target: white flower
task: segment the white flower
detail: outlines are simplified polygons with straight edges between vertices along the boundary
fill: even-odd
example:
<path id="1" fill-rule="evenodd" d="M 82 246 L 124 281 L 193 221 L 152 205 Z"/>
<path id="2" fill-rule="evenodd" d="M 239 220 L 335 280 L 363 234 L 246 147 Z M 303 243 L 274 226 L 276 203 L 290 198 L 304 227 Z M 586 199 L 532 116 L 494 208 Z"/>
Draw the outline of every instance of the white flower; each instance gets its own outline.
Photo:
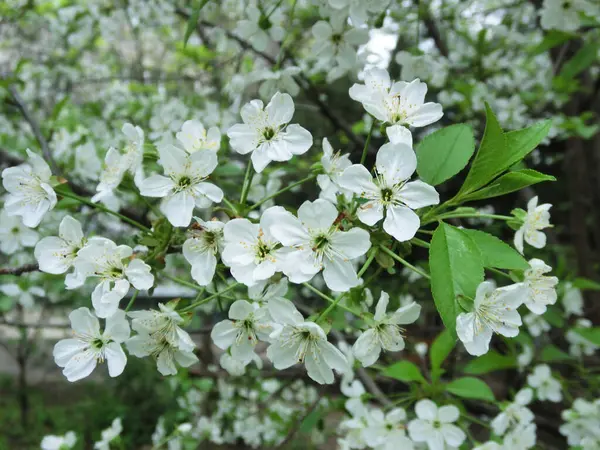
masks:
<path id="1" fill-rule="evenodd" d="M 407 416 L 406 411 L 402 408 L 394 408 L 385 414 L 379 409 L 374 409 L 369 412 L 367 416 L 367 425 L 363 432 L 363 437 L 365 441 L 370 447 L 382 450 L 397 448 L 410 450 L 413 448 L 411 440 L 406 437 L 405 427 L 405 423 Z"/>
<path id="2" fill-rule="evenodd" d="M 337 203 L 337 194 L 341 193 L 345 195 L 349 192 L 339 186 L 339 179 L 345 169 L 351 166 L 349 154 L 340 154 L 340 151 L 335 152 L 327 138 L 323 138 L 322 145 L 324 156 L 320 159 L 325 173 L 317 175 L 317 182 L 321 190 L 319 197 L 335 204 Z"/>
<path id="3" fill-rule="evenodd" d="M 355 84 L 350 88 L 349 93 L 351 98 L 362 103 L 364 108 L 377 119 L 390 124 L 397 124 L 414 127 L 422 127 L 435 122 L 441 118 L 443 114 L 441 105 L 437 103 L 424 103 L 425 96 L 427 91 L 427 85 L 419 80 L 418 78 L 409 83 L 403 81 L 399 81 L 392 84 L 388 72 L 383 69 L 375 68 L 365 71 L 364 78 L 365 84 Z"/>
<path id="4" fill-rule="evenodd" d="M 534 258 L 529 261 L 530 268 L 524 271 L 524 284 L 528 290 L 528 294 L 526 299 L 525 304 L 531 312 L 539 315 L 545 313 L 547 306 L 555 304 L 557 299 L 557 295 L 555 287 L 558 283 L 558 278 L 554 277 L 544 276 L 544 274 L 550 272 L 552 268 L 539 259 Z"/>
<path id="5" fill-rule="evenodd" d="M 416 169 L 417 162 L 415 153 L 410 146 L 403 142 L 384 144 L 377 153 L 375 166 L 377 173 L 374 179 L 367 168 L 360 164 L 356 164 L 346 169 L 341 177 L 339 182 L 342 187 L 358 194 L 360 198 L 367 200 L 357 211 L 358 217 L 365 225 L 373 226 L 385 216 L 383 229 L 397 240 L 402 242 L 413 238 L 420 226 L 419 216 L 412 210 L 439 203 L 439 195 L 433 187 L 419 180 L 411 182 L 408 181 Z"/>
<path id="6" fill-rule="evenodd" d="M 193 352 L 172 346 L 167 340 L 156 335 L 152 336 L 146 333 L 138 331 L 138 334 L 129 339 L 126 343 L 127 348 L 132 355 L 139 357 L 151 356 L 156 360 L 158 371 L 163 375 L 175 375 L 177 371 L 176 363 L 183 367 L 188 367 L 196 363 L 198 359 Z"/>
<path id="7" fill-rule="evenodd" d="M 182 124 L 181 131 L 176 133 L 176 137 L 183 146 L 186 151 L 191 154 L 201 150 L 219 151 L 221 140 L 221 134 L 218 127 L 210 127 L 207 132 L 203 124 L 197 120 L 188 120 Z"/>
<path id="8" fill-rule="evenodd" d="M 584 302 L 581 290 L 574 286 L 569 282 L 564 283 L 564 294 L 562 300 L 565 311 L 567 316 L 574 315 L 579 316 L 583 315 L 583 310 Z"/>
<path id="9" fill-rule="evenodd" d="M 566 333 L 565 337 L 569 344 L 569 353 L 573 356 L 580 358 L 584 355 L 589 356 L 593 355 L 599 346 L 585 338 L 575 330 L 571 329 Z M 580 328 L 592 328 L 592 321 L 585 319 L 578 319 L 575 323 L 575 327 Z"/>
<path id="10" fill-rule="evenodd" d="M 246 364 L 247 364 L 254 358 L 254 349 L 259 339 L 265 342 L 273 329 L 267 318 L 266 310 L 255 303 L 253 304 L 243 300 L 238 300 L 231 305 L 229 312 L 229 320 L 224 320 L 216 324 L 213 328 L 211 333 L 211 337 L 216 346 L 224 350 L 230 349 L 232 357 Z"/>
<path id="11" fill-rule="evenodd" d="M 248 41 L 257 50 L 263 52 L 266 50 L 270 42 L 275 41 L 281 41 L 286 34 L 284 29 L 280 26 L 275 24 L 280 22 L 282 18 L 281 12 L 278 8 L 268 17 L 262 13 L 256 6 L 250 6 L 245 9 L 248 19 L 241 20 L 237 22 L 237 32 L 243 39 Z"/>
<path id="12" fill-rule="evenodd" d="M 113 420 L 110 427 L 106 429 L 101 432 L 101 441 L 95 442 L 94 447 L 95 450 L 110 450 L 110 443 L 116 438 L 120 435 L 123 430 L 121 418 L 119 416 Z"/>
<path id="13" fill-rule="evenodd" d="M 295 310 L 296 314 L 283 317 L 275 317 L 279 322 L 285 324 L 282 330 L 272 337 L 274 341 L 267 349 L 267 355 L 277 370 L 284 370 L 298 363 L 304 363 L 310 378 L 320 384 L 331 384 L 334 380 L 333 369 L 341 373 L 348 370 L 348 364 L 346 359 L 339 349 L 327 341 L 327 336 L 321 327 L 313 322 L 305 322 L 300 313 Z"/>
<path id="14" fill-rule="evenodd" d="M 156 174 L 144 179 L 139 186 L 140 192 L 143 196 L 163 198 L 160 209 L 173 226 L 187 227 L 190 223 L 192 218 L 194 207 L 207 208 L 214 202 L 219 203 L 223 198 L 223 191 L 215 185 L 206 181 L 218 164 L 216 152 L 208 150 L 199 150 L 190 155 L 183 150 L 172 145 L 159 145 L 158 149 L 160 156 L 160 162 L 166 176 Z"/>
<path id="15" fill-rule="evenodd" d="M 312 34 L 315 40 L 311 50 L 311 55 L 319 59 L 319 63 L 324 64 L 331 64 L 336 55 L 350 53 L 356 54 L 356 47 L 366 44 L 369 39 L 368 29 L 352 28 L 346 30 L 346 21 L 342 14 L 330 18 L 331 22 L 321 20 L 315 23 L 312 28 Z"/>
<path id="16" fill-rule="evenodd" d="M 488 352 L 491 338 L 494 332 L 507 337 L 513 337 L 519 334 L 519 326 L 523 323 L 517 309 L 523 303 L 524 291 L 522 284 L 515 284 L 499 288 L 496 288 L 494 281 L 485 281 L 478 286 L 472 312 L 458 314 L 456 322 L 456 329 L 458 337 L 463 343 L 467 351 L 472 355 L 479 356 Z"/>
<path id="17" fill-rule="evenodd" d="M 45 297 L 46 293 L 43 289 L 37 286 L 32 286 L 26 289 L 22 289 L 18 284 L 10 283 L 0 285 L 0 292 L 10 297 L 16 297 L 19 304 L 25 308 L 32 308 L 35 304 L 34 297 Z"/>
<path id="18" fill-rule="evenodd" d="M 79 251 L 85 246 L 87 241 L 84 236 L 80 222 L 70 216 L 65 216 L 60 223 L 58 236 L 52 236 L 46 237 L 40 240 L 35 247 L 34 254 L 39 266 L 40 271 L 53 274 L 61 274 L 66 272 L 73 266 Z M 65 282 L 68 288 L 72 285 L 80 286 L 83 281 L 77 270 L 66 277 Z"/>
<path id="19" fill-rule="evenodd" d="M 262 100 L 253 100 L 242 107 L 241 114 L 244 124 L 234 124 L 226 133 L 230 139 L 230 145 L 235 151 L 243 155 L 252 152 L 251 159 L 256 172 L 262 172 L 271 161 L 288 161 L 295 155 L 304 154 L 312 145 L 312 136 L 309 131 L 296 124 L 288 125 L 294 113 L 294 104 L 290 95 L 277 92 L 265 108 Z"/>
<path id="20" fill-rule="evenodd" d="M 562 391 L 560 382 L 553 377 L 549 365 L 543 364 L 535 367 L 533 372 L 527 378 L 528 385 L 536 389 L 537 398 L 540 400 L 548 400 L 554 402 L 560 402 L 562 399 Z"/>
<path id="21" fill-rule="evenodd" d="M 286 256 L 281 265 L 283 271 L 293 283 L 300 283 L 308 281 L 314 277 L 319 271 L 323 270 L 323 277 L 328 287 L 332 290 L 343 292 L 361 284 L 351 261 L 363 255 L 369 250 L 371 244 L 368 231 L 358 228 L 353 228 L 347 231 L 341 231 L 335 224 L 338 214 L 336 207 L 327 201 L 319 199 L 313 202 L 307 201 L 302 204 L 298 210 L 298 218 L 287 212 L 278 216 L 276 221 L 273 221 L 270 229 L 272 234 L 286 247 Z"/>
<path id="22" fill-rule="evenodd" d="M 214 276 L 217 263 L 217 256 L 223 249 L 223 229 L 225 224 L 217 220 L 205 221 L 195 217 L 198 226 L 193 226 L 189 232 L 189 237 L 184 243 L 182 248 L 183 254 L 186 259 L 191 265 L 191 276 L 199 285 L 204 286 L 210 284 Z"/>
<path id="23" fill-rule="evenodd" d="M 123 153 L 112 147 L 108 151 L 105 157 L 103 169 L 100 175 L 100 181 L 96 188 L 97 194 L 92 197 L 93 202 L 104 200 L 113 196 L 113 190 L 117 188 L 123 179 L 124 175 L 128 172 L 132 175 L 137 184 L 143 177 L 143 172 L 142 163 L 143 159 L 144 131 L 138 126 L 134 126 L 129 123 L 125 123 L 121 129 L 127 140 Z"/>
<path id="24" fill-rule="evenodd" d="M 527 204 L 528 209 L 522 225 L 519 230 L 515 233 L 514 242 L 515 247 L 520 253 L 524 253 L 523 240 L 537 249 L 543 248 L 546 244 L 546 235 L 539 230 L 550 227 L 550 215 L 549 210 L 552 204 L 543 204 L 538 206 L 538 197 L 534 196 Z"/>
<path id="25" fill-rule="evenodd" d="M 16 252 L 21 248 L 28 247 L 32 247 L 39 241 L 39 236 L 36 231 L 24 225 L 21 219 L 17 216 L 10 216 L 3 208 L 0 212 L 0 251 L 5 254 L 10 255 Z"/>
<path id="26" fill-rule="evenodd" d="M 2 171 L 3 186 L 8 192 L 4 206 L 6 213 L 10 216 L 21 216 L 24 225 L 33 228 L 37 227 L 46 213 L 54 208 L 57 202 L 57 197 L 50 183 L 51 171 L 47 163 L 38 155 L 27 148 L 27 153 L 29 158 L 27 162 L 17 166 L 7 168 Z"/>
<path id="27" fill-rule="evenodd" d="M 514 402 L 507 405 L 505 409 L 492 420 L 491 425 L 494 434 L 501 436 L 505 434 L 509 428 L 526 425 L 530 423 L 534 420 L 535 416 L 526 406 L 532 401 L 533 395 L 533 390 L 530 388 L 523 388 L 515 396 Z"/>
<path id="28" fill-rule="evenodd" d="M 300 88 L 293 77 L 297 75 L 302 71 L 300 67 L 293 66 L 289 66 L 279 70 L 274 71 L 271 69 L 267 69 L 261 70 L 254 74 L 252 79 L 257 81 L 264 80 L 259 89 L 259 93 L 260 97 L 265 99 L 273 97 L 278 91 L 287 93 L 294 97 L 298 95 Z"/>
<path id="29" fill-rule="evenodd" d="M 528 368 L 531 363 L 533 359 L 534 354 L 532 346 L 528 345 L 524 345 L 523 348 L 522 353 L 519 354 L 517 358 L 517 362 L 520 373 L 526 368 Z"/>
<path id="30" fill-rule="evenodd" d="M 374 319 L 374 325 L 360 335 L 353 346 L 353 352 L 356 357 L 362 364 L 365 367 L 372 365 L 378 360 L 382 348 L 389 351 L 400 351 L 404 349 L 405 343 L 402 334 L 404 330 L 399 326 L 415 322 L 420 314 L 421 306 L 416 303 L 412 303 L 398 309 L 394 313 L 387 315 L 386 311 L 389 301 L 389 295 L 383 291 L 376 307 Z"/>
<path id="31" fill-rule="evenodd" d="M 409 434 L 412 440 L 416 442 L 426 442 L 430 450 L 443 450 L 447 445 L 450 447 L 459 447 L 466 438 L 465 433 L 459 428 L 452 423 L 458 420 L 460 414 L 458 408 L 452 405 L 443 406 L 439 408 L 434 402 L 428 399 L 422 399 L 415 406 L 415 411 L 417 418 L 408 423 L 408 428 Z"/>
<path id="32" fill-rule="evenodd" d="M 339 10 L 348 8 L 348 13 L 353 25 L 357 27 L 364 25 L 368 18 L 370 13 L 378 14 L 385 10 L 385 9 L 389 4 L 387 0 L 329 0 L 329 5 L 333 8 Z"/>
<path id="33" fill-rule="evenodd" d="M 103 238 L 95 238 L 79 251 L 75 264 L 75 268 L 80 274 L 75 281 L 82 283 L 86 277 L 97 277 L 100 281 L 92 293 L 92 303 L 98 317 L 103 318 L 111 316 L 118 308 L 120 300 L 126 295 L 131 285 L 140 290 L 150 289 L 154 282 L 154 277 L 151 272 L 151 268 L 140 259 L 129 259 L 133 252 L 131 248 L 125 245 L 116 245 L 113 241 Z M 74 288 L 79 286 L 74 282 L 68 288 Z"/>
<path id="34" fill-rule="evenodd" d="M 540 13 L 541 19 L 541 24 L 544 29 L 555 29 L 563 31 L 576 31 L 581 25 L 581 14 L 584 13 L 592 17 L 597 16 L 600 12 L 599 7 L 589 0 L 545 0 Z"/>
<path id="35" fill-rule="evenodd" d="M 281 257 L 279 242 L 274 238 L 270 230 L 270 225 L 276 221 L 285 211 L 280 207 L 273 207 L 266 210 L 262 215 L 259 224 L 254 224 L 246 219 L 233 219 L 226 223 L 224 229 L 224 249 L 222 253 L 222 261 L 230 268 L 232 276 L 238 281 L 248 286 L 252 286 L 259 281 L 268 279 L 278 271 Z"/>
<path id="36" fill-rule="evenodd" d="M 536 427 L 535 423 L 530 423 L 526 425 L 518 427 L 513 430 L 504 437 L 503 448 L 513 450 L 526 450 L 535 446 L 536 440 Z"/>
<path id="37" fill-rule="evenodd" d="M 132 329 L 139 333 L 143 333 L 149 335 L 157 341 L 165 341 L 170 345 L 185 351 L 191 351 L 196 347 L 188 333 L 180 327 L 184 320 L 181 316 L 175 309 L 176 302 L 166 304 L 158 303 L 159 310 L 142 310 L 129 312 L 128 314 L 132 319 Z"/>
<path id="38" fill-rule="evenodd" d="M 74 447 L 77 440 L 77 437 L 74 431 L 68 431 L 65 435 L 61 436 L 51 435 L 44 436 L 40 445 L 41 450 L 68 450 Z"/>
<path id="39" fill-rule="evenodd" d="M 523 321 L 526 325 L 530 333 L 533 337 L 537 337 L 550 330 L 551 328 L 550 324 L 541 316 L 531 313 L 523 317 Z"/>
<path id="40" fill-rule="evenodd" d="M 70 313 L 69 317 L 74 334 L 74 338 L 64 339 L 58 342 L 54 348 L 53 355 L 57 365 L 64 368 L 63 373 L 69 382 L 73 382 L 89 376 L 96 367 L 97 363 L 107 362 L 109 374 L 112 378 L 118 376 L 124 371 L 127 359 L 121 345 L 130 336 L 130 328 L 123 311 L 119 310 L 106 319 L 104 332 L 100 332 L 100 325 L 98 320 L 88 308 L 83 307 L 77 309 Z"/>
<path id="41" fill-rule="evenodd" d="M 600 420 L 600 401 L 589 402 L 582 398 L 578 398 L 573 402 L 572 409 L 563 410 L 561 414 L 562 418 L 566 423 L 560 426 L 559 431 L 562 435 L 566 436 L 569 446 L 575 446 L 582 445 L 583 440 L 590 437 L 600 438 L 600 430 L 598 430 L 598 424 Z"/>

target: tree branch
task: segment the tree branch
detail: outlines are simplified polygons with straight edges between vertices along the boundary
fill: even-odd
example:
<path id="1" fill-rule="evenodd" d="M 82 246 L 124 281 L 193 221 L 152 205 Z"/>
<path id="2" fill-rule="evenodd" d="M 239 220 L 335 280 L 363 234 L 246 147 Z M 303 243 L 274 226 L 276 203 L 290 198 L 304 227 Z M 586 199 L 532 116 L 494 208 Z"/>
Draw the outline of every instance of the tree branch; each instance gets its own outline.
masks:
<path id="1" fill-rule="evenodd" d="M 24 273 L 32 272 L 40 270 L 36 262 L 35 264 L 29 264 L 18 267 L 12 268 L 0 268 L 0 275 L 14 275 L 19 276 Z"/>

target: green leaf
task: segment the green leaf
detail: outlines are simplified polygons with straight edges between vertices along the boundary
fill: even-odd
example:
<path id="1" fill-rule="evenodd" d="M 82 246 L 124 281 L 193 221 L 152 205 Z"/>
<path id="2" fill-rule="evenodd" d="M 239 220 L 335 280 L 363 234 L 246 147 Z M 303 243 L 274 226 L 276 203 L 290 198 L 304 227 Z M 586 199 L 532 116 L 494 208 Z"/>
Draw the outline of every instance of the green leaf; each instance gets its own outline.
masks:
<path id="1" fill-rule="evenodd" d="M 534 149 L 546 137 L 551 125 L 551 120 L 542 121 L 523 129 L 504 133 L 490 107 L 486 103 L 486 127 L 480 147 L 465 181 L 457 197 L 461 199 L 487 184 L 506 170 L 521 160 Z"/>
<path id="2" fill-rule="evenodd" d="M 586 69 L 597 60 L 597 54 L 599 47 L 598 42 L 593 41 L 583 46 L 569 61 L 564 64 L 560 72 L 559 77 L 565 80 L 570 80 Z"/>
<path id="3" fill-rule="evenodd" d="M 570 355 L 564 352 L 557 347 L 553 345 L 548 345 L 542 350 L 541 357 L 542 362 L 555 362 L 573 359 Z"/>
<path id="4" fill-rule="evenodd" d="M 495 401 L 495 397 L 489 386 L 483 381 L 477 378 L 471 377 L 464 377 L 455 380 L 446 385 L 446 391 L 463 398 L 485 400 L 493 402 Z"/>
<path id="5" fill-rule="evenodd" d="M 486 125 L 485 132 L 475 159 L 463 185 L 459 191 L 459 195 L 472 192 L 490 181 L 504 169 L 498 170 L 499 166 L 498 162 L 507 154 L 506 144 L 506 140 L 502 129 L 489 105 L 486 102 Z"/>
<path id="6" fill-rule="evenodd" d="M 483 188 L 465 196 L 461 197 L 461 201 L 469 201 L 478 200 L 500 196 L 523 189 L 528 186 L 536 184 L 545 181 L 556 181 L 555 177 L 541 173 L 531 169 L 524 169 L 507 173 L 499 177 Z"/>
<path id="7" fill-rule="evenodd" d="M 467 164 L 475 149 L 475 145 L 472 128 L 468 125 L 464 124 L 456 124 L 436 131 L 425 137 L 419 144 L 416 149 L 417 161 L 417 172 L 422 180 L 431 185 L 437 185 L 445 181 L 460 172 Z"/>
<path id="8" fill-rule="evenodd" d="M 430 262 L 432 292 L 436 307 L 445 325 L 450 331 L 452 337 L 456 337 L 456 317 L 463 311 L 458 302 L 458 296 L 465 296 L 473 299 L 478 285 L 483 281 L 484 275 L 483 261 L 478 248 L 474 241 L 462 230 L 442 222 L 435 231 L 431 241 L 429 262 Z"/>
<path id="9" fill-rule="evenodd" d="M 430 358 L 432 370 L 432 380 L 438 380 L 442 373 L 441 367 L 443 363 L 455 346 L 456 340 L 452 336 L 451 332 L 447 329 L 439 334 L 431 346 L 430 353 Z"/>
<path id="10" fill-rule="evenodd" d="M 515 357 L 507 355 L 500 354 L 491 349 L 488 353 L 469 362 L 463 370 L 464 373 L 476 375 L 483 374 L 494 371 L 517 367 L 517 362 Z"/>
<path id="11" fill-rule="evenodd" d="M 324 410 L 318 407 L 305 417 L 300 426 L 300 431 L 304 433 L 311 433 L 323 416 Z"/>
<path id="12" fill-rule="evenodd" d="M 184 47 L 186 46 L 188 41 L 198 22 L 202 8 L 207 4 L 209 0 L 200 0 L 198 5 L 188 19 L 187 25 L 184 37 Z"/>
<path id="13" fill-rule="evenodd" d="M 484 267 L 503 269 L 524 270 L 529 268 L 529 265 L 525 258 L 509 245 L 492 235 L 482 231 L 470 229 L 462 229 L 475 243 L 479 249 L 481 254 Z"/>
<path id="14" fill-rule="evenodd" d="M 565 322 L 563 313 L 559 307 L 551 305 L 548 306 L 546 311 L 543 315 L 543 319 L 547 321 L 550 325 L 556 328 L 562 328 Z"/>
<path id="15" fill-rule="evenodd" d="M 572 282 L 572 286 L 579 289 L 584 290 L 600 290 L 600 283 L 595 282 L 595 281 L 580 277 L 578 277 Z"/>
<path id="16" fill-rule="evenodd" d="M 544 37 L 541 43 L 535 47 L 532 51 L 532 55 L 537 55 L 545 52 L 567 41 L 577 37 L 577 35 L 572 33 L 567 33 L 562 31 L 556 30 L 550 30 Z"/>
<path id="17" fill-rule="evenodd" d="M 426 381 L 421 373 L 420 369 L 413 363 L 409 361 L 404 360 L 396 363 L 386 368 L 383 372 L 384 375 L 404 382 L 419 381 L 417 382 L 425 383 Z"/>
<path id="18" fill-rule="evenodd" d="M 587 340 L 591 342 L 596 345 L 600 346 L 600 327 L 596 327 L 592 328 L 575 328 L 574 331 Z"/>
<path id="19" fill-rule="evenodd" d="M 547 135 L 552 125 L 552 120 L 545 120 L 535 123 L 529 127 L 518 130 L 507 132 L 505 134 L 507 150 L 507 160 L 502 171 L 520 161 L 538 146 Z"/>

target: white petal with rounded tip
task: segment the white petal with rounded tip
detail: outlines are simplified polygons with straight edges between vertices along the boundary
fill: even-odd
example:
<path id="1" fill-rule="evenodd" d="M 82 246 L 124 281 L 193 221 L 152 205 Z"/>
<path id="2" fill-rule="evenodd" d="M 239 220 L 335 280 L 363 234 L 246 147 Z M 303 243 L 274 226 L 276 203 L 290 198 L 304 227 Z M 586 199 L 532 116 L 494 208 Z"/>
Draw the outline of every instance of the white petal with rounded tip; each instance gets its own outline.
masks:
<path id="1" fill-rule="evenodd" d="M 360 221 L 369 226 L 373 226 L 378 222 L 384 217 L 384 206 L 379 202 L 371 201 L 361 205 L 360 206 L 357 212 L 357 214 Z"/>
<path id="2" fill-rule="evenodd" d="M 139 187 L 141 195 L 148 197 L 164 197 L 170 193 L 174 189 L 175 185 L 171 179 L 161 175 L 153 175 L 143 180 Z"/>
<path id="3" fill-rule="evenodd" d="M 230 320 L 224 320 L 216 324 L 215 324 L 211 332 L 211 337 L 215 345 L 220 348 L 224 350 L 230 347 L 234 342 L 237 336 L 238 330 Z"/>
<path id="4" fill-rule="evenodd" d="M 410 146 L 402 143 L 386 143 L 379 150 L 376 157 L 376 162 L 377 172 L 383 176 L 388 184 L 392 185 L 410 178 L 416 169 L 417 163 L 416 154 Z"/>
<path id="5" fill-rule="evenodd" d="M 370 237 L 369 233 L 365 230 L 360 228 L 353 228 L 347 231 L 339 231 L 334 233 L 331 237 L 330 241 L 333 248 L 342 255 L 349 259 L 355 259 L 365 254 L 371 246 Z"/>
<path id="6" fill-rule="evenodd" d="M 323 229 L 327 230 L 332 226 L 338 215 L 337 208 L 329 202 L 321 199 L 318 199 L 312 202 L 307 201 L 302 204 L 298 210 L 298 218 L 302 221 L 303 225 L 310 229 L 319 230 Z"/>
<path id="7" fill-rule="evenodd" d="M 345 292 L 359 285 L 360 283 L 353 265 L 349 261 L 336 258 L 324 261 L 323 279 L 330 290 L 341 292 Z"/>
<path id="8" fill-rule="evenodd" d="M 105 346 L 105 352 L 109 375 L 112 377 L 116 377 L 122 374 L 127 362 L 127 358 L 123 350 L 119 344 L 115 342 L 112 342 Z"/>
<path id="9" fill-rule="evenodd" d="M 424 181 L 416 180 L 418 181 L 409 182 L 404 185 L 399 192 L 398 195 L 402 202 L 411 208 L 416 209 L 432 205 L 439 204 L 439 195 L 433 186 L 423 182 Z"/>
<path id="10" fill-rule="evenodd" d="M 420 226 L 420 220 L 417 214 L 407 207 L 401 206 L 392 206 L 387 208 L 386 217 L 383 224 L 384 230 L 398 241 L 403 242 L 412 239 L 415 235 Z"/>
<path id="11" fill-rule="evenodd" d="M 161 213 L 163 212 L 171 224 L 176 227 L 188 227 L 191 221 L 195 204 L 194 197 L 185 191 L 181 191 L 163 199 L 160 206 Z"/>

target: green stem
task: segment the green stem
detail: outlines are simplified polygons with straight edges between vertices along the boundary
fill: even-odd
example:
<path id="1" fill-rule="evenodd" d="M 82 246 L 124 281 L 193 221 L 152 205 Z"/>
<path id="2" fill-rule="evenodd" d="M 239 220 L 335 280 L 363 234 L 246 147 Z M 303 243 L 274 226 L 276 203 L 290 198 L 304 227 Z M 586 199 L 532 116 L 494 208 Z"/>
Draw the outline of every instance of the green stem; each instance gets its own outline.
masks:
<path id="1" fill-rule="evenodd" d="M 150 233 L 152 231 L 150 229 L 140 223 L 106 207 L 100 203 L 95 203 L 85 198 L 64 190 L 55 188 L 56 193 L 66 198 L 70 198 L 78 201 L 81 203 L 115 216 L 128 223 L 146 232 Z"/>
<path id="2" fill-rule="evenodd" d="M 133 294 L 131 298 L 124 311 L 127 312 L 131 309 L 139 292 L 140 291 L 136 289 Z"/>
<path id="3" fill-rule="evenodd" d="M 487 269 L 492 272 L 507 278 L 513 281 L 510 275 L 500 270 L 494 268 L 488 267 Z"/>
<path id="4" fill-rule="evenodd" d="M 247 211 L 250 211 L 259 207 L 263 204 L 272 199 L 285 192 L 289 191 L 297 186 L 301 185 L 306 182 L 315 179 L 317 175 L 311 175 L 292 184 L 278 191 L 273 194 L 266 197 L 260 201 L 251 206 Z"/>
<path id="5" fill-rule="evenodd" d="M 338 306 L 340 302 L 347 293 L 347 292 L 339 295 L 318 317 L 316 321 L 317 322 L 324 320 L 333 309 Z M 357 278 L 361 278 L 371 264 L 377 254 L 377 250 L 371 252 L 371 253 L 357 274 Z"/>
<path id="6" fill-rule="evenodd" d="M 195 290 L 200 291 L 205 289 L 197 285 L 182 279 L 170 275 L 166 273 L 161 273 L 161 276 L 181 285 L 188 287 Z"/>
<path id="7" fill-rule="evenodd" d="M 367 155 L 370 142 L 373 129 L 374 129 L 375 124 L 375 120 L 373 117 L 371 126 L 364 146 L 360 162 L 360 164 L 364 165 Z"/>
<path id="8" fill-rule="evenodd" d="M 510 220 L 515 220 L 515 217 L 511 216 L 498 215 L 490 214 L 468 213 L 456 213 L 451 212 L 440 215 L 423 223 L 422 226 L 427 224 L 438 220 L 456 218 L 488 218 L 507 221 Z"/>
<path id="9" fill-rule="evenodd" d="M 182 312 L 186 312 L 194 309 L 199 306 L 200 306 L 221 295 L 235 288 L 240 284 L 236 282 L 235 282 L 223 290 L 203 299 L 195 302 L 184 308 L 179 311 Z"/>
<path id="10" fill-rule="evenodd" d="M 464 413 L 463 412 L 462 416 L 469 421 L 477 424 L 489 429 L 490 427 L 489 423 L 487 423 L 484 421 L 471 415 Z"/>
<path id="11" fill-rule="evenodd" d="M 320 290 L 305 282 L 306 283 L 302 283 L 302 284 L 314 293 L 332 304 L 336 302 L 337 299 L 334 299 L 328 296 L 322 292 Z M 362 314 L 351 309 L 341 304 L 337 304 L 337 306 L 354 315 L 358 317 L 362 318 Z M 341 294 L 342 296 L 345 294 Z"/>
<path id="12" fill-rule="evenodd" d="M 427 242 L 418 238 L 414 237 L 410 242 L 414 243 L 416 245 L 426 248 L 430 248 L 430 244 Z"/>
<path id="13" fill-rule="evenodd" d="M 430 280 L 430 276 L 426 273 L 420 269 L 411 264 L 384 246 L 382 244 L 379 248 L 391 257 L 402 264 L 424 277 Z"/>
<path id="14" fill-rule="evenodd" d="M 231 209 L 234 214 L 234 215 L 238 215 L 238 212 L 236 207 L 225 197 L 223 197 L 223 202 Z"/>
<path id="15" fill-rule="evenodd" d="M 254 172 L 252 163 L 249 159 L 243 182 L 242 190 L 240 198 L 240 205 L 245 206 L 251 183 L 255 172 Z"/>

